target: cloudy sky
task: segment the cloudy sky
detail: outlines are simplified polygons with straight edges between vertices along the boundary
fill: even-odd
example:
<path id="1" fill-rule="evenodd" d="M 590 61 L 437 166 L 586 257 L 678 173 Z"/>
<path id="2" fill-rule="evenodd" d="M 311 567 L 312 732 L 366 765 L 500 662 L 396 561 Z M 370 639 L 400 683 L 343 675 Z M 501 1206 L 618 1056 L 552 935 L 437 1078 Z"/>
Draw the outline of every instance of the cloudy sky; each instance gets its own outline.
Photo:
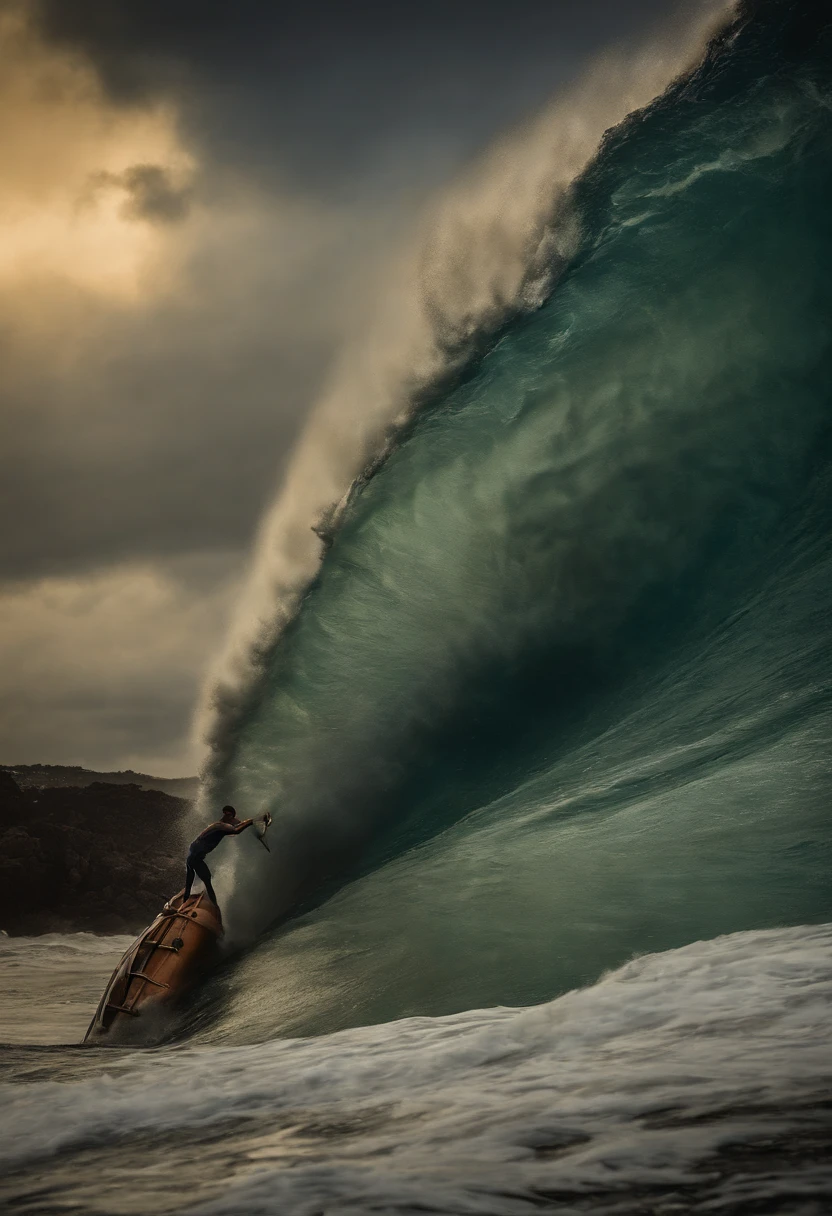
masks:
<path id="1" fill-rule="evenodd" d="M 259 518 L 280 482 L 301 424 L 341 349 L 366 327 L 398 252 L 442 190 L 502 132 L 532 115 L 607 44 L 639 41 L 668 8 L 667 0 L 512 0 L 445 0 L 376 4 L 323 0 L 286 11 L 267 0 L 0 0 L 0 493 L 5 524 L 0 535 L 0 763 L 77 763 L 174 775 L 195 770 L 200 756 L 189 727 L 198 685 L 222 639 Z"/>

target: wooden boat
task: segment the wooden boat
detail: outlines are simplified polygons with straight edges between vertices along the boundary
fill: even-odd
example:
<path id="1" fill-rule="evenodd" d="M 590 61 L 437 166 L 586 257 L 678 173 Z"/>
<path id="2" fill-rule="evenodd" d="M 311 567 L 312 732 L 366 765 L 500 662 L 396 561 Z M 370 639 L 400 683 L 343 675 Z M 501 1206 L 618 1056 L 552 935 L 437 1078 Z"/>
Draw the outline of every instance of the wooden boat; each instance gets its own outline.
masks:
<path id="1" fill-rule="evenodd" d="M 179 997 L 185 994 L 218 959 L 220 938 L 223 930 L 219 911 L 203 891 L 184 900 L 182 891 L 170 901 L 152 923 L 127 950 L 115 969 L 84 1038 L 84 1042 L 143 1038 L 156 1022 L 163 1023 L 165 1010 Z"/>

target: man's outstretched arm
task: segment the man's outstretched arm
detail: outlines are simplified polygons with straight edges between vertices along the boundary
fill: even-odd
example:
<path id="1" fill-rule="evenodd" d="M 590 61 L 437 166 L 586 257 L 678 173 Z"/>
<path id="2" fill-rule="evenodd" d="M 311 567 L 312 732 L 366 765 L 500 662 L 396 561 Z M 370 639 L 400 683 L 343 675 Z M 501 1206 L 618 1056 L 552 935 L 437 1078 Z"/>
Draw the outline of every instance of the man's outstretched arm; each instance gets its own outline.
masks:
<path id="1" fill-rule="evenodd" d="M 254 823 L 254 819 L 250 818 L 230 827 L 230 834 L 239 834 Z"/>

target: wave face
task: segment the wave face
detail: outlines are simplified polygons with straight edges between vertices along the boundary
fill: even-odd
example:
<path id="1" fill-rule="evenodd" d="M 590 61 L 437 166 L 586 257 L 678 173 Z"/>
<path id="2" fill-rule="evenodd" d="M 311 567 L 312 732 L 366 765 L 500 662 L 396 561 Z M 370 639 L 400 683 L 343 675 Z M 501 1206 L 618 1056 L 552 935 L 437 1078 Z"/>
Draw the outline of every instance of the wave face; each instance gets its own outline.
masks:
<path id="1" fill-rule="evenodd" d="M 222 792 L 248 811 L 271 805 L 276 815 L 269 858 L 253 841 L 241 841 L 229 920 L 239 940 L 263 930 L 308 891 L 318 895 L 213 986 L 211 1035 L 255 1038 L 490 1005 L 532 1003 L 588 982 L 631 956 L 739 930 L 817 922 L 832 917 L 828 791 L 832 691 L 830 508 L 832 93 L 829 20 L 808 4 L 763 4 L 744 10 L 693 74 L 611 132 L 573 191 L 581 238 L 547 302 L 504 328 L 457 384 L 423 408 L 377 472 L 350 497 L 336 540 L 242 712 L 222 776 Z"/>

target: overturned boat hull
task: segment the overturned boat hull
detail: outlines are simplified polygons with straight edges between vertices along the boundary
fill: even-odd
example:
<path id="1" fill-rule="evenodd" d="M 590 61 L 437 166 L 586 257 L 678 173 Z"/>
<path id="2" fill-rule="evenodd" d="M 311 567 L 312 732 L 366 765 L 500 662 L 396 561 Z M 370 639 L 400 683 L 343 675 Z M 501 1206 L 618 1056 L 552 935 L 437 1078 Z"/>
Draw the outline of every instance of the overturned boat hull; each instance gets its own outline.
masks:
<path id="1" fill-rule="evenodd" d="M 223 930 L 219 911 L 203 891 L 184 900 L 180 892 L 126 951 L 113 973 L 84 1038 L 84 1042 L 140 1040 L 162 1025 L 172 1004 L 194 986 L 205 972 L 215 964 L 219 956 L 219 943 Z"/>

